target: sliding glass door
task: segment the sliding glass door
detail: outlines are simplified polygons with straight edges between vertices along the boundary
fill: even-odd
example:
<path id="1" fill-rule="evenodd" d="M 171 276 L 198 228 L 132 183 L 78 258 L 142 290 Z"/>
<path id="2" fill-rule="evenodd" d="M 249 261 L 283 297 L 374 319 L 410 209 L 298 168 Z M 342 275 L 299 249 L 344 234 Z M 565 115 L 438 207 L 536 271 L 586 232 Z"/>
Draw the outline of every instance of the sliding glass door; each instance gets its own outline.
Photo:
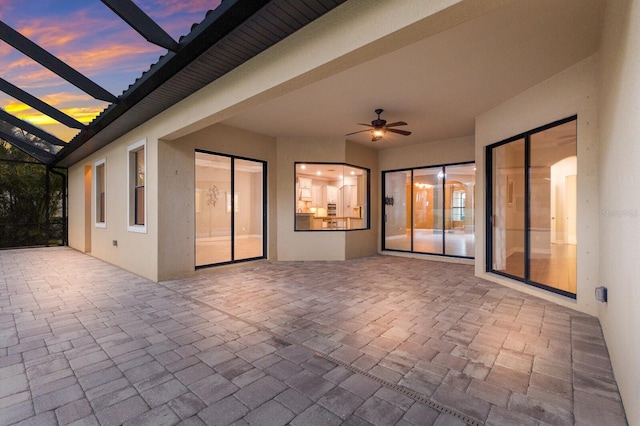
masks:
<path id="1" fill-rule="evenodd" d="M 494 192 L 494 196 L 492 205 L 494 222 L 492 230 L 493 252 L 493 270 L 523 279 L 525 278 L 525 209 L 525 165 L 524 161 L 525 139 L 518 139 L 510 143 L 497 147 L 493 151 L 493 173 L 492 177 Z"/>
<path id="2" fill-rule="evenodd" d="M 253 259 L 264 258 L 266 250 L 265 183 L 266 164 L 264 162 L 198 151 L 195 155 L 195 256 L 196 267 L 224 264 Z"/>
<path id="3" fill-rule="evenodd" d="M 383 172 L 384 217 L 383 228 L 383 249 L 389 250 L 472 258 L 474 254 L 474 210 L 475 168 L 473 163 L 419 168 L 407 170 Z"/>
<path id="4" fill-rule="evenodd" d="M 577 143 L 576 118 L 572 117 L 488 147 L 490 181 L 488 221 L 490 240 L 487 270 L 501 274 L 572 297 L 576 297 L 577 239 L 576 233 L 577 203 Z"/>

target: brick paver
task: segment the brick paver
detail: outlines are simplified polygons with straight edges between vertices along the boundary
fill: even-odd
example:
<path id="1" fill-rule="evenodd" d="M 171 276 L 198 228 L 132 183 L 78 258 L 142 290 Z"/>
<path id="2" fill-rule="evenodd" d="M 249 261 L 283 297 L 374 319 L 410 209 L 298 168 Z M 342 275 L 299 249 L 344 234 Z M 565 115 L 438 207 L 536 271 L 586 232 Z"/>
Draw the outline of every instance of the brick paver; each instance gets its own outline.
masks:
<path id="1" fill-rule="evenodd" d="M 156 284 L 68 248 L 0 250 L 0 425 L 25 424 L 157 425 L 250 424 L 262 425 L 355 424 L 372 425 L 517 424 L 627 424 L 598 319 L 473 277 L 472 266 L 381 256 L 343 262 L 254 263 L 244 268 L 218 269 L 190 278 Z"/>

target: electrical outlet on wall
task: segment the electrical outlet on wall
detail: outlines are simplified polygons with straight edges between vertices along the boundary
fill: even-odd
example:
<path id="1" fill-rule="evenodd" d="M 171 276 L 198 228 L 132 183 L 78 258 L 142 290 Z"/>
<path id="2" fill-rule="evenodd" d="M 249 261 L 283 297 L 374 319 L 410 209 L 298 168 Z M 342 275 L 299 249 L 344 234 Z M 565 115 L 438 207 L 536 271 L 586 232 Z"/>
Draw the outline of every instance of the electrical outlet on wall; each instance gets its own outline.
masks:
<path id="1" fill-rule="evenodd" d="M 607 288 L 603 286 L 600 286 L 595 289 L 595 294 L 596 300 L 600 302 L 607 303 L 608 294 Z"/>

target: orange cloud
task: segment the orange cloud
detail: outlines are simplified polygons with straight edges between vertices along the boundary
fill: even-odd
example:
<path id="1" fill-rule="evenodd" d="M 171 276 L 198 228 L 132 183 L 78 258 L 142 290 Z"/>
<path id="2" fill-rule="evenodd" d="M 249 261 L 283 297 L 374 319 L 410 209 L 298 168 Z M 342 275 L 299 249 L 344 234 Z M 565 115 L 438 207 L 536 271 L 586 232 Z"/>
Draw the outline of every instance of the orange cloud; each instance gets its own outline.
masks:
<path id="1" fill-rule="evenodd" d="M 64 80 L 59 77 L 54 73 L 34 62 L 30 64 L 26 62 L 22 63 L 12 63 L 7 66 L 7 68 L 10 72 L 4 78 L 13 84 L 28 92 L 34 89 L 56 86 L 64 83 Z"/>
<path id="2" fill-rule="evenodd" d="M 0 41 L 0 56 L 5 56 L 11 53 L 13 49 L 12 47 L 3 41 Z"/>
<path id="3" fill-rule="evenodd" d="M 52 93 L 41 97 L 42 100 L 50 105 L 58 107 L 58 106 L 63 105 L 70 103 L 95 102 L 95 101 L 91 96 L 84 93 L 77 93 L 62 92 L 58 93 Z"/>
<path id="4" fill-rule="evenodd" d="M 16 28 L 19 32 L 55 55 L 62 48 L 68 48 L 75 42 L 81 45 L 72 48 L 80 48 L 93 40 L 99 40 L 100 33 L 112 31 L 114 27 L 119 23 L 118 18 L 114 19 L 107 17 L 96 16 L 87 12 L 87 10 L 82 9 L 63 19 L 57 19 L 54 17 L 49 17 L 45 19 L 34 17 L 26 21 L 21 21 Z M 73 25 L 68 25 L 70 21 Z"/>
<path id="5" fill-rule="evenodd" d="M 108 72 L 110 68 L 114 68 L 114 64 L 125 63 L 142 55 L 153 53 L 154 51 L 159 52 L 159 48 L 146 42 L 122 44 L 116 43 L 108 44 L 104 44 L 87 49 L 74 52 L 67 52 L 59 58 L 71 66 L 87 74 L 95 74 L 101 72 Z M 139 67 L 139 63 L 134 64 L 135 69 Z"/>
<path id="6" fill-rule="evenodd" d="M 86 124 L 90 122 L 99 114 L 104 110 L 104 107 L 76 107 L 74 108 L 67 108 L 62 110 L 63 112 L 79 121 L 80 122 Z"/>
<path id="7" fill-rule="evenodd" d="M 21 118 L 25 116 L 24 112 L 31 112 L 36 111 L 25 104 L 14 101 L 10 101 L 2 107 L 6 112 Z"/>
<path id="8" fill-rule="evenodd" d="M 79 133 L 79 130 L 66 127 L 62 124 L 55 122 L 56 123 L 42 125 L 41 128 L 51 134 L 54 135 L 63 141 L 70 141 L 73 137 Z"/>
<path id="9" fill-rule="evenodd" d="M 20 102 L 11 99 L 2 107 L 5 111 L 21 119 L 38 126 L 55 123 L 59 123 L 56 120 L 29 106 Z M 65 108 L 60 108 L 62 112 L 72 117 L 78 121 L 85 124 L 90 122 L 105 109 L 106 103 L 95 101 L 89 97 L 89 100 L 92 105 L 82 106 L 76 106 Z M 76 95 L 70 94 L 59 94 L 58 100 L 63 99 L 69 100 Z M 51 105 L 59 104 L 60 102 L 55 103 L 50 102 Z M 79 95 L 77 98 L 80 99 Z"/>
<path id="10" fill-rule="evenodd" d="M 21 34 L 35 42 L 40 46 L 48 50 L 54 47 L 67 45 L 77 39 L 81 35 L 72 33 L 68 30 L 69 26 L 65 27 L 50 25 L 40 25 L 36 21 L 32 26 L 22 27 L 18 30 Z"/>

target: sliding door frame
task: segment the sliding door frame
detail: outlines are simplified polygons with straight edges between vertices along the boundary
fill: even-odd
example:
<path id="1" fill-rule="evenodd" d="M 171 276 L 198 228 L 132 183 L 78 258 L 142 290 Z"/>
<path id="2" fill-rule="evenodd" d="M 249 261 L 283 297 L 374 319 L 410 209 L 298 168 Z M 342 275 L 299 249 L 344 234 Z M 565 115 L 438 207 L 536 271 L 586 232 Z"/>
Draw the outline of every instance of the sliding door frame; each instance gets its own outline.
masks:
<path id="1" fill-rule="evenodd" d="M 381 206 L 382 215 L 381 226 L 381 244 L 382 250 L 389 251 L 408 253 L 430 255 L 466 259 L 474 259 L 474 256 L 465 256 L 445 253 L 447 249 L 446 242 L 446 179 L 447 167 L 475 164 L 475 161 L 466 161 L 468 162 L 451 163 L 409 168 L 384 171 L 381 172 L 382 201 Z M 441 252 L 429 252 L 415 251 L 414 242 L 415 216 L 414 202 L 415 198 L 414 191 L 415 171 L 426 169 L 438 169 L 444 174 L 440 187 L 442 194 L 442 216 L 441 221 L 442 231 L 442 248 Z M 410 250 L 386 248 L 386 199 L 387 201 L 386 175 L 390 173 L 397 173 L 400 172 L 410 172 L 411 186 L 410 209 Z M 473 202 L 473 208 L 475 211 L 475 196 Z"/>
<path id="2" fill-rule="evenodd" d="M 268 187 L 267 170 L 267 161 L 229 154 L 221 153 L 200 149 L 195 149 L 196 153 L 206 154 L 229 158 L 231 160 L 230 171 L 230 199 L 231 207 L 230 212 L 231 216 L 230 220 L 231 232 L 230 236 L 231 252 L 231 260 L 211 264 L 195 265 L 195 270 L 206 268 L 252 261 L 259 260 L 267 258 L 267 249 L 268 245 L 267 238 L 268 222 L 267 205 L 268 195 L 267 191 Z M 235 197 L 232 195 L 235 194 L 235 160 L 241 160 L 253 162 L 261 164 L 262 168 L 262 255 L 250 258 L 236 259 L 235 252 Z M 194 218 L 194 250 L 197 250 L 197 242 L 195 228 L 196 222 Z M 195 187 L 195 172 L 194 174 L 194 189 Z"/>
<path id="3" fill-rule="evenodd" d="M 485 147 L 485 186 L 486 190 L 485 211 L 485 222 L 486 260 L 485 271 L 519 281 L 531 286 L 543 289 L 573 299 L 577 299 L 577 293 L 573 293 L 546 285 L 532 280 L 530 267 L 531 255 L 531 200 L 530 196 L 531 166 L 531 137 L 538 133 L 573 121 L 577 122 L 577 114 L 563 119 L 544 125 Z M 525 201 L 524 222 L 524 278 L 519 277 L 505 272 L 493 269 L 494 254 L 493 249 L 493 213 L 494 190 L 493 173 L 493 150 L 505 145 L 524 138 L 525 147 L 524 154 L 524 197 Z M 577 131 L 576 133 L 576 147 L 577 145 Z"/>

